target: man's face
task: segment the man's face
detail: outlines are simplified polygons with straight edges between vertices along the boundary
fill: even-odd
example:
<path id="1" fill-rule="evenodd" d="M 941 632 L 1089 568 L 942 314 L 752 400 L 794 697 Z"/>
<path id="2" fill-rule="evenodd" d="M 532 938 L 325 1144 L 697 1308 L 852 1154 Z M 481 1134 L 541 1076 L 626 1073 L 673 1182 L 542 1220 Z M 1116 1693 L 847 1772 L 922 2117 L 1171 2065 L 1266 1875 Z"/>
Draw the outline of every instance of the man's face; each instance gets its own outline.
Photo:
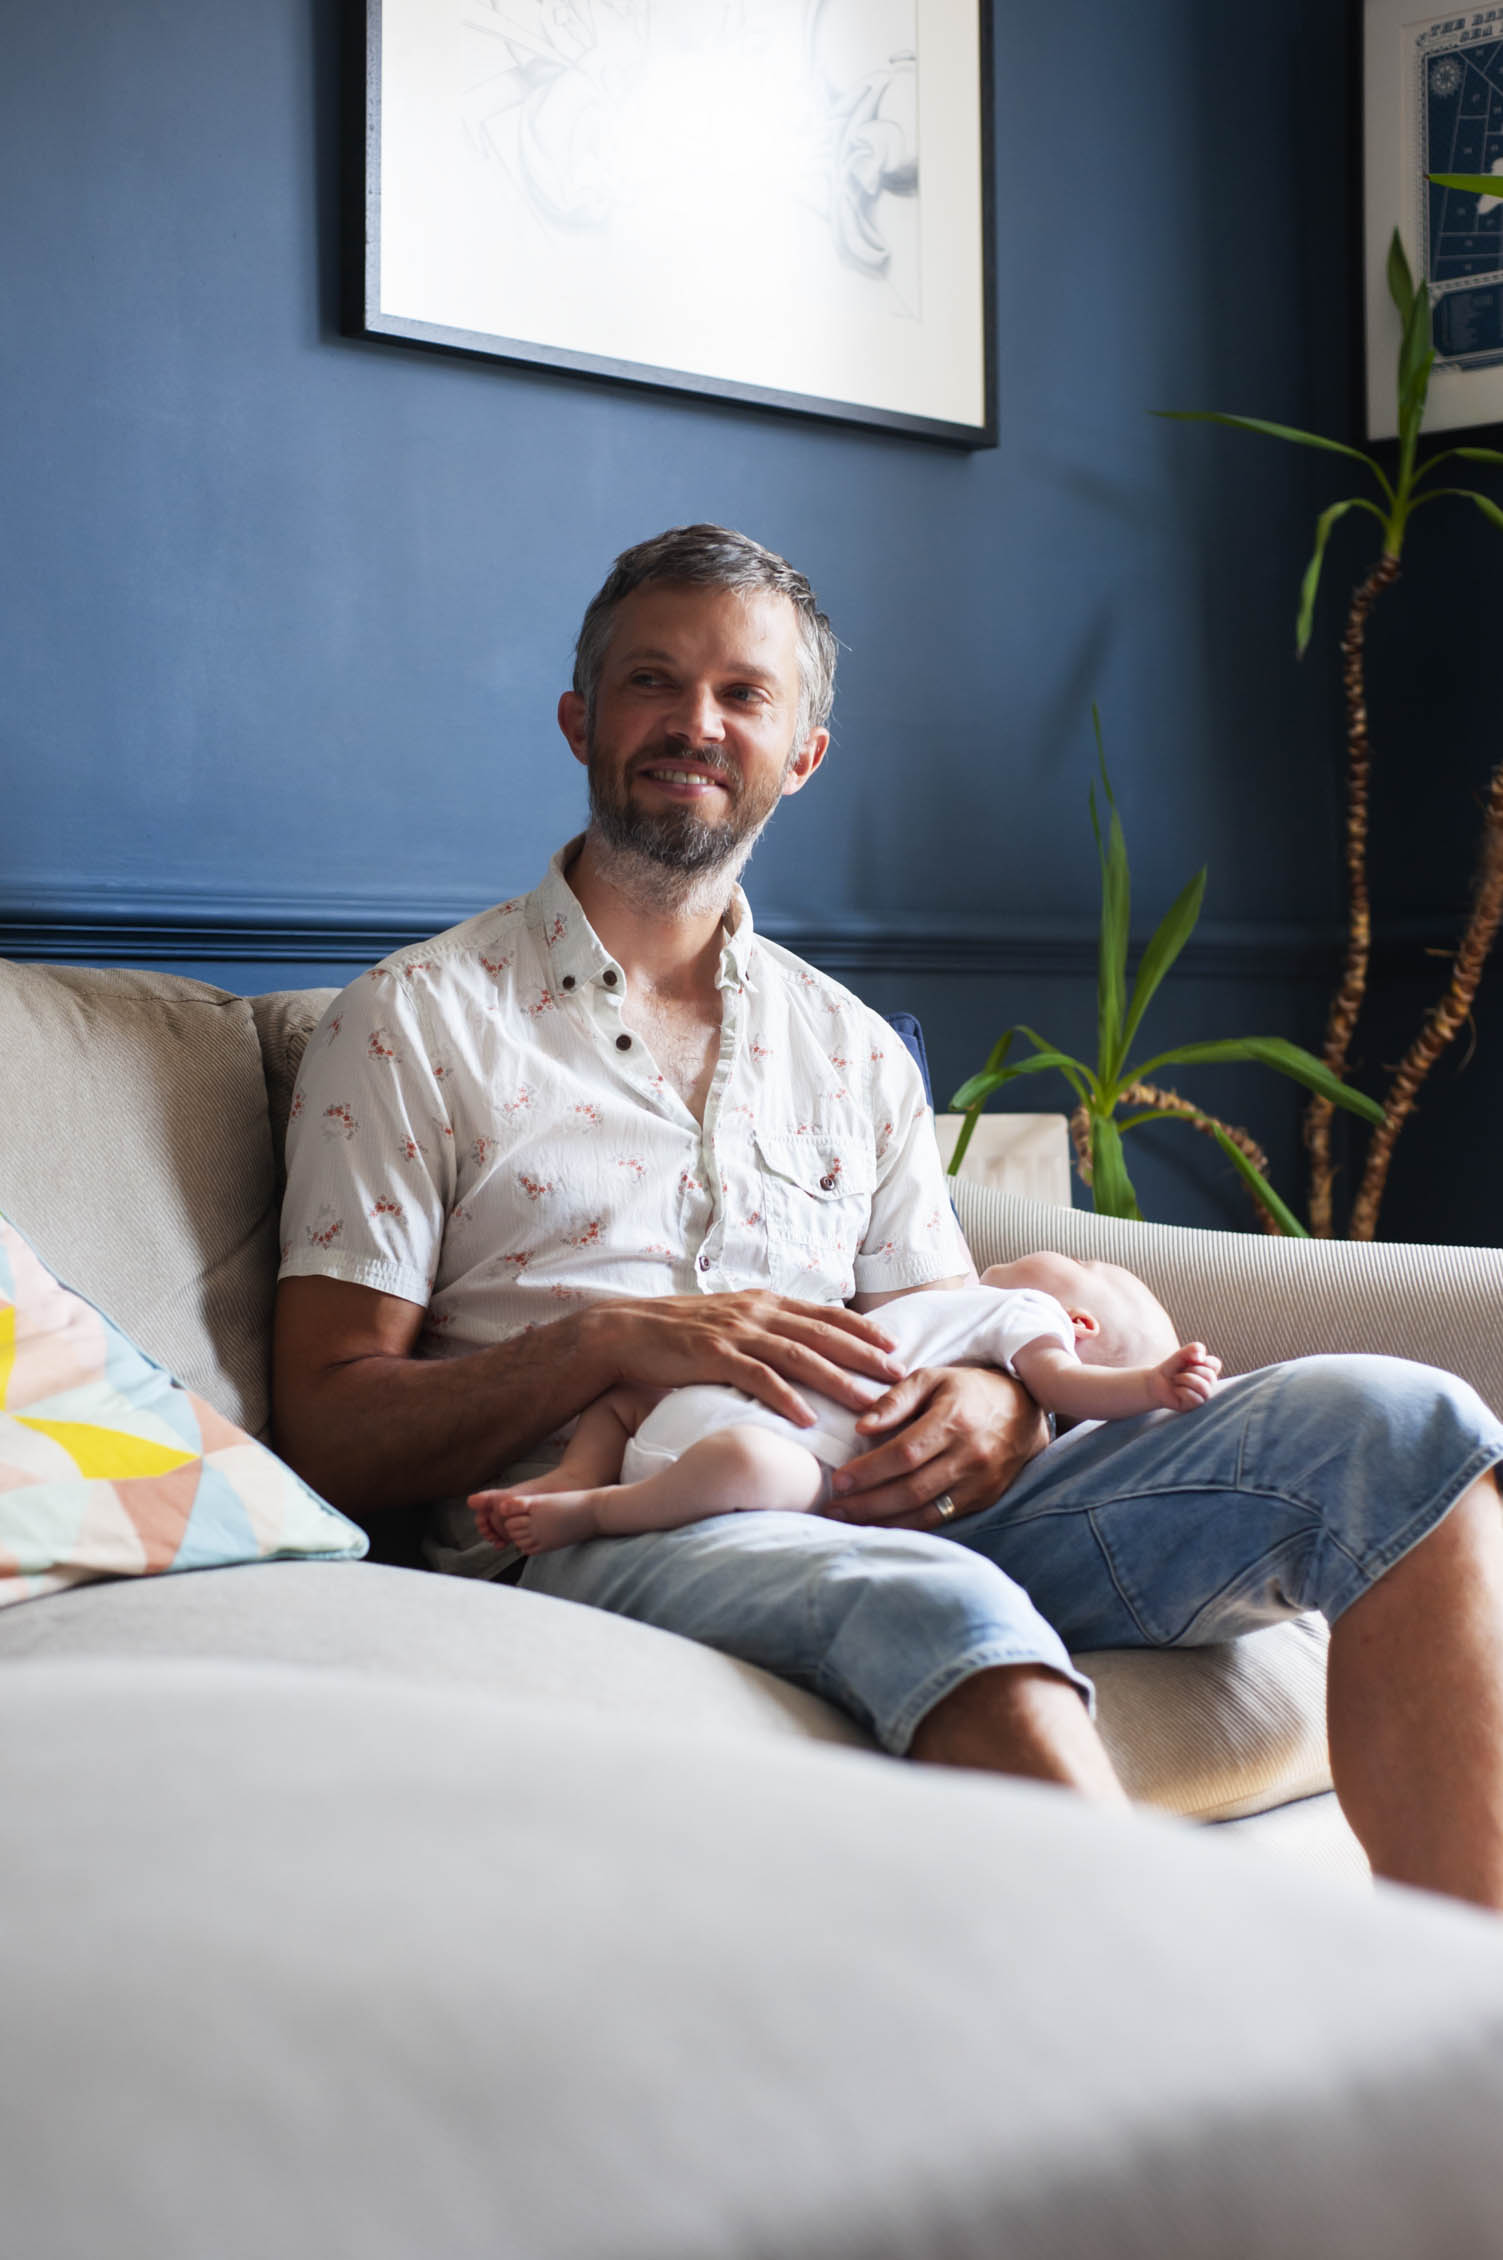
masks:
<path id="1" fill-rule="evenodd" d="M 558 718 L 573 751 L 588 767 L 592 826 L 609 845 L 633 851 L 666 868 L 695 875 L 741 860 L 783 794 L 798 790 L 822 760 L 829 734 L 821 730 L 796 744 L 801 687 L 795 610 L 790 600 L 770 592 L 648 585 L 622 602 L 602 669 L 592 718 L 573 692 L 561 699 Z"/>

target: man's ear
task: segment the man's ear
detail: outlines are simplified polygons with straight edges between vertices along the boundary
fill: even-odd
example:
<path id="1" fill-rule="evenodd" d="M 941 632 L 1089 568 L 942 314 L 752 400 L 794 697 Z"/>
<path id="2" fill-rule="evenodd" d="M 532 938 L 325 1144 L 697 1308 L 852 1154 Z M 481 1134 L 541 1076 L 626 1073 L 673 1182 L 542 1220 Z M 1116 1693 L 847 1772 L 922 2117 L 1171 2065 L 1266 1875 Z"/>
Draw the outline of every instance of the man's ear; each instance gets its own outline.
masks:
<path id="1" fill-rule="evenodd" d="M 826 728 L 812 731 L 792 760 L 782 785 L 782 793 L 787 796 L 800 790 L 822 763 L 830 742 L 830 733 Z"/>
<path id="2" fill-rule="evenodd" d="M 587 702 L 577 693 L 570 689 L 561 695 L 557 709 L 558 725 L 575 758 L 582 764 L 587 763 L 589 720 Z"/>

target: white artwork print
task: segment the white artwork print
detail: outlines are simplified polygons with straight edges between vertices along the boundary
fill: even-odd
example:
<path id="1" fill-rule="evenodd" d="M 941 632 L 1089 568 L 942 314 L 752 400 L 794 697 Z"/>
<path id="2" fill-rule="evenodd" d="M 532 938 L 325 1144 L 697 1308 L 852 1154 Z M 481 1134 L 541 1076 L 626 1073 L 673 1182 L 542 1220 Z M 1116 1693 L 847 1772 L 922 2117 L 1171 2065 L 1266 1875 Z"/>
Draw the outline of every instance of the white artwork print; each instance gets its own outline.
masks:
<path id="1" fill-rule="evenodd" d="M 1503 411 L 1503 4 L 1444 14 L 1412 11 L 1403 0 L 1368 0 L 1365 68 L 1367 131 L 1366 285 L 1368 314 L 1368 434 L 1391 438 L 1397 430 L 1394 366 L 1400 326 L 1388 299 L 1385 274 L 1390 233 L 1397 222 L 1410 262 L 1428 278 L 1435 356 L 1426 421 L 1428 431 L 1441 432 L 1495 421 Z M 1499 197 L 1438 188 L 1426 178 L 1430 173 L 1499 174 Z"/>
<path id="2" fill-rule="evenodd" d="M 974 424 L 984 419 L 980 319 L 980 125 L 963 98 L 977 78 L 974 0 L 383 0 L 381 15 L 380 306 L 417 324 L 747 385 Z"/>

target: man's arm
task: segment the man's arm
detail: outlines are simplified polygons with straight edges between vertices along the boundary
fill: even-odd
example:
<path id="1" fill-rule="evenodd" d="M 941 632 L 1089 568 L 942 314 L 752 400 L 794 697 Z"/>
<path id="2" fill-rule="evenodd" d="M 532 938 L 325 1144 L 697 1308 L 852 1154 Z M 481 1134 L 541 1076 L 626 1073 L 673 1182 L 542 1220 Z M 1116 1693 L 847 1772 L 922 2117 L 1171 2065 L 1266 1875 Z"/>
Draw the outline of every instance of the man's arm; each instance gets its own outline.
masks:
<path id="1" fill-rule="evenodd" d="M 880 1324 L 859 1314 L 759 1292 L 609 1301 L 464 1356 L 428 1360 L 414 1355 L 425 1313 L 418 1304 L 346 1281 L 303 1275 L 284 1279 L 277 1294 L 273 1395 L 277 1448 L 315 1489 L 349 1514 L 470 1493 L 613 1386 L 624 1383 L 666 1388 L 708 1381 L 738 1387 L 803 1426 L 813 1417 L 797 1390 L 806 1386 L 855 1409 L 868 1402 L 854 1375 L 890 1382 L 898 1368 Z"/>

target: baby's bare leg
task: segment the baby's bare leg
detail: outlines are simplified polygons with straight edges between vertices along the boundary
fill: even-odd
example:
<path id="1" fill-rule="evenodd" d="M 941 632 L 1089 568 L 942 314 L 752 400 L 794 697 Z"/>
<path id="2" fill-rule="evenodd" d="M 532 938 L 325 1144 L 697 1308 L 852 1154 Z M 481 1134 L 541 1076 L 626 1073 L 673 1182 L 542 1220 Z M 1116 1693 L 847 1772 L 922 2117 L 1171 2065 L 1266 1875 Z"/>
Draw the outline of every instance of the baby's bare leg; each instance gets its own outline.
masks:
<path id="1" fill-rule="evenodd" d="M 767 1510 L 810 1512 L 828 1496 L 825 1469 L 803 1445 L 751 1424 L 718 1431 L 690 1446 L 677 1461 L 635 1483 L 583 1488 L 520 1501 L 504 1517 L 508 1539 L 527 1554 L 599 1537 L 670 1529 L 727 1512 Z"/>
<path id="2" fill-rule="evenodd" d="M 517 1502 L 558 1493 L 571 1494 L 613 1482 L 618 1477 L 627 1442 L 661 1396 L 661 1391 L 623 1387 L 605 1393 L 584 1409 L 556 1469 L 510 1486 L 485 1489 L 467 1499 L 481 1533 L 499 1545 L 520 1542 L 508 1537 L 507 1518 Z"/>

